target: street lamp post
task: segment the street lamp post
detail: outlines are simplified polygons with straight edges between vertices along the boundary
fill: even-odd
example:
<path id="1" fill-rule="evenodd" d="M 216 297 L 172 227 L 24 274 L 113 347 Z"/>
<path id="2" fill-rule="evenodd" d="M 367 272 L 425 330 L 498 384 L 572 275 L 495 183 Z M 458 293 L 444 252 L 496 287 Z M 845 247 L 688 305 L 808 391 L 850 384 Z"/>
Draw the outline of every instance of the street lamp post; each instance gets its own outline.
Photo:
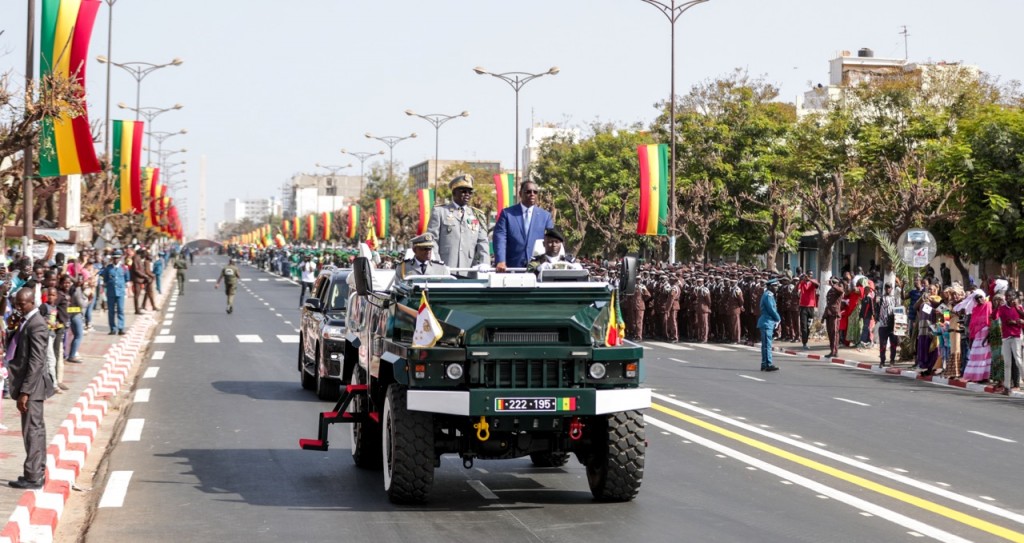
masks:
<path id="1" fill-rule="evenodd" d="M 360 185 L 359 200 L 361 205 L 362 202 L 364 179 L 364 171 L 365 161 L 372 156 L 384 155 L 384 151 L 382 150 L 375 153 L 369 152 L 354 152 L 348 151 L 343 147 L 340 152 L 357 158 L 360 162 Z"/>
<path id="2" fill-rule="evenodd" d="M 105 125 L 105 151 L 108 162 L 112 161 L 110 145 L 110 137 L 111 123 L 110 116 L 111 94 L 111 66 L 107 62 L 106 71 L 106 99 L 105 106 L 106 110 Z M 112 58 L 112 36 L 113 14 L 113 7 L 117 0 L 105 0 L 108 5 L 108 36 L 107 53 L 106 58 Z"/>
<path id="3" fill-rule="evenodd" d="M 676 194 L 675 190 L 676 182 L 676 145 L 675 122 L 675 24 L 684 12 L 692 7 L 710 0 L 688 0 L 677 3 L 677 0 L 672 0 L 667 4 L 657 0 L 640 0 L 659 9 L 666 17 L 670 23 L 671 30 L 670 47 L 671 51 L 670 58 L 671 67 L 670 72 L 670 138 L 671 142 L 670 161 L 670 207 L 669 232 L 669 263 L 674 265 L 676 250 Z"/>
<path id="4" fill-rule="evenodd" d="M 97 61 L 101 63 L 108 63 L 123 69 L 131 75 L 137 81 L 136 105 L 136 109 L 140 109 L 141 87 L 141 83 L 144 78 L 156 70 L 170 66 L 177 66 L 182 64 L 183 60 L 179 58 L 174 58 L 171 62 L 162 64 L 157 64 L 146 62 L 135 61 L 120 63 L 111 61 L 108 57 L 102 55 L 97 57 Z M 135 120 L 139 120 L 138 113 Z"/>
<path id="5" fill-rule="evenodd" d="M 327 165 L 319 163 L 314 164 L 319 168 L 323 168 L 329 171 L 333 177 L 337 177 L 339 172 L 347 168 L 352 167 L 352 163 L 345 165 L 340 166 L 334 165 Z M 335 193 L 331 194 L 332 198 L 332 212 L 337 210 L 336 205 L 337 188 L 337 184 L 334 188 L 334 192 Z"/>
<path id="6" fill-rule="evenodd" d="M 120 109 L 125 109 L 136 112 L 137 119 L 139 115 L 146 119 L 148 128 L 152 128 L 154 119 L 162 114 L 170 111 L 179 110 L 185 106 L 179 103 L 172 106 L 164 108 L 160 108 L 151 106 L 134 108 L 122 102 L 117 104 Z M 152 136 L 150 131 L 147 142 L 147 146 L 150 150 L 147 155 L 147 163 L 151 163 L 151 148 Z"/>
<path id="7" fill-rule="evenodd" d="M 439 130 L 442 125 L 451 120 L 460 117 L 469 117 L 469 111 L 463 111 L 459 114 L 455 115 L 439 114 L 440 113 L 428 114 L 419 114 L 410 109 L 404 110 L 407 116 L 415 116 L 425 120 L 432 124 L 435 128 L 435 146 L 434 169 L 434 175 L 433 186 L 435 190 L 435 197 L 437 188 L 437 181 L 439 173 L 438 169 L 439 151 Z"/>
<path id="8" fill-rule="evenodd" d="M 389 179 L 393 179 L 393 150 L 396 145 L 402 141 L 412 138 L 416 138 L 417 134 L 414 132 L 407 136 L 375 136 L 368 132 L 364 136 L 369 139 L 375 139 L 384 143 L 389 147 L 390 156 L 389 157 Z"/>
<path id="9" fill-rule="evenodd" d="M 146 132 L 148 138 L 157 140 L 158 144 L 157 150 L 158 156 L 163 153 L 162 146 L 165 140 L 171 137 L 188 133 L 187 129 L 183 129 L 174 132 L 162 131 L 150 131 Z M 148 150 L 152 149 L 151 145 L 149 145 Z M 186 150 L 182 149 L 182 153 Z"/>
<path id="10" fill-rule="evenodd" d="M 162 149 L 158 149 L 156 152 L 158 156 L 158 160 L 157 164 L 163 171 L 165 168 L 166 160 L 170 157 L 176 154 L 181 153 L 187 152 L 187 149 L 183 149 L 162 151 Z"/>
<path id="11" fill-rule="evenodd" d="M 480 75 L 489 75 L 502 80 L 509 84 L 513 89 L 515 93 L 515 174 L 516 186 L 520 185 L 519 170 L 519 91 L 529 82 L 545 75 L 556 75 L 560 71 L 558 67 L 551 67 L 548 71 L 534 74 L 525 72 L 492 73 L 479 66 L 474 68 L 474 72 Z"/>

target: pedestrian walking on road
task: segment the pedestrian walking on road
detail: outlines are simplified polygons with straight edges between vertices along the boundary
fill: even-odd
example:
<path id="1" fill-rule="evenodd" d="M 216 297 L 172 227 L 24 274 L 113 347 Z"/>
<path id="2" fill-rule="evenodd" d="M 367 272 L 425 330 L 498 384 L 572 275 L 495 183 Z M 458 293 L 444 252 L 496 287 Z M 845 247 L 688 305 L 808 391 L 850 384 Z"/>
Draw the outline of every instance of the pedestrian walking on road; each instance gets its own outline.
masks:
<path id="1" fill-rule="evenodd" d="M 767 282 L 765 291 L 761 298 L 759 306 L 760 310 L 760 315 L 757 325 L 760 331 L 761 349 L 761 371 L 770 372 L 779 370 L 779 367 L 773 364 L 772 351 L 772 343 L 774 332 L 781 321 L 781 317 L 778 311 L 775 294 L 779 289 L 779 282 L 776 278 Z"/>
<path id="2" fill-rule="evenodd" d="M 44 401 L 54 393 L 54 384 L 46 365 L 49 333 L 49 327 L 36 307 L 34 289 L 25 288 L 19 290 L 15 296 L 13 321 L 18 321 L 10 336 L 4 361 L 10 372 L 10 390 L 21 416 L 22 435 L 26 453 L 26 459 L 23 466 L 23 475 L 8 483 L 11 487 L 22 489 L 41 489 L 45 482 L 46 435 L 44 413 Z"/>
<path id="3" fill-rule="evenodd" d="M 300 294 L 299 308 L 302 308 L 307 291 L 312 294 L 313 282 L 315 281 L 316 273 L 316 264 L 312 261 L 311 256 L 307 253 L 299 266 L 301 287 Z"/>
<path id="4" fill-rule="evenodd" d="M 176 279 L 179 296 L 183 296 L 185 292 L 186 275 L 185 272 L 188 268 L 189 264 L 182 253 L 177 253 L 172 264 L 176 272 Z"/>
<path id="5" fill-rule="evenodd" d="M 229 264 L 222 269 L 220 274 L 213 288 L 217 289 L 222 281 L 225 283 L 225 292 L 227 299 L 227 303 L 226 312 L 230 315 L 233 311 L 233 303 L 238 281 L 241 279 L 239 270 L 235 264 L 236 262 L 235 258 L 229 258 Z"/>

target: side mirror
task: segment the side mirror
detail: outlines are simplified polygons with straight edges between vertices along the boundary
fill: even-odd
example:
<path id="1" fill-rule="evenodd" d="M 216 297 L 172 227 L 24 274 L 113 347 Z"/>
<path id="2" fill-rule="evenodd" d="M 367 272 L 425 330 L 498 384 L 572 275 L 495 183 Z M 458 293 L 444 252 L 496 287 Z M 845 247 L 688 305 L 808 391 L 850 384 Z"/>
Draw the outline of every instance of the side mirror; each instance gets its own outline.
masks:
<path id="1" fill-rule="evenodd" d="M 319 311 L 321 307 L 320 300 L 317 298 L 307 298 L 304 302 L 304 308 L 311 311 Z"/>
<path id="2" fill-rule="evenodd" d="M 628 255 L 623 257 L 620 267 L 620 279 L 619 290 L 622 295 L 631 295 L 635 293 L 637 278 L 637 257 Z"/>
<path id="3" fill-rule="evenodd" d="M 357 293 L 361 296 L 365 296 L 372 293 L 372 269 L 370 261 L 368 257 L 358 257 L 353 261 L 352 275 L 354 279 L 354 287 Z"/>

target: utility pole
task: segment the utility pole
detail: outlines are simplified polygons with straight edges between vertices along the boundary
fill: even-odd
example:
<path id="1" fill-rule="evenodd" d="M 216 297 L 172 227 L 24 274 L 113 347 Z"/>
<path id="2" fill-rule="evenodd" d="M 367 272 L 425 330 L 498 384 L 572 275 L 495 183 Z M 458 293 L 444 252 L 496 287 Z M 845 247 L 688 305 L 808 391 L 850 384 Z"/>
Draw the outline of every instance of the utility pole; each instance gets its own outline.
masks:
<path id="1" fill-rule="evenodd" d="M 908 30 L 906 25 L 902 25 L 902 29 L 900 33 L 903 36 L 904 40 L 905 52 L 904 59 L 907 60 L 909 59 L 908 50 L 908 41 L 909 35 Z"/>
<path id="2" fill-rule="evenodd" d="M 34 222 L 33 211 L 34 202 L 33 187 L 33 146 L 31 142 L 26 145 L 24 152 L 23 179 L 23 197 L 24 201 L 23 222 L 24 227 L 22 251 L 23 256 L 31 257 L 31 251 L 34 232 L 33 226 Z M 33 96 L 33 80 L 34 66 L 35 0 L 27 0 L 26 72 L 26 83 L 25 88 L 26 106 L 30 106 Z"/>

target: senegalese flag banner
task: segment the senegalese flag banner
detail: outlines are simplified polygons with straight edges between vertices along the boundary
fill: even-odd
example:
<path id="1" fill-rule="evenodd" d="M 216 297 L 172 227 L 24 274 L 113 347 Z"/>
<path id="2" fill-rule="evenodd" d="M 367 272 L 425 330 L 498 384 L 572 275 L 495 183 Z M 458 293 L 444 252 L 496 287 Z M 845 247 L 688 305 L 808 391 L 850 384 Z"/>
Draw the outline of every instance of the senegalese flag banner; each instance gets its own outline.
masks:
<path id="1" fill-rule="evenodd" d="M 376 250 L 378 245 L 377 241 L 377 237 L 375 231 L 374 220 L 373 218 L 369 218 L 366 225 L 367 231 L 365 242 L 371 250 Z"/>
<path id="2" fill-rule="evenodd" d="M 380 198 L 375 201 L 376 237 L 380 239 L 386 239 L 389 234 L 389 227 L 391 216 L 391 203 L 389 199 L 384 198 Z"/>
<path id="3" fill-rule="evenodd" d="M 669 177 L 669 152 L 667 144 L 638 145 L 638 155 L 640 170 L 640 206 L 637 233 L 650 236 L 667 234 L 668 206 L 667 186 Z"/>
<path id="4" fill-rule="evenodd" d="M 290 237 L 290 233 L 291 221 L 287 219 L 283 219 L 281 226 L 281 235 L 286 238 Z"/>
<path id="5" fill-rule="evenodd" d="M 76 116 L 44 117 L 41 124 L 39 160 L 41 177 L 47 177 L 98 172 L 102 170 L 96 157 L 90 125 L 84 106 L 86 72 L 89 44 L 94 23 L 100 4 L 100 0 L 43 0 L 42 7 L 40 58 L 40 79 L 45 83 L 49 75 L 57 79 L 73 81 L 78 87 L 77 92 L 83 100 L 83 110 Z"/>
<path id="6" fill-rule="evenodd" d="M 506 173 L 504 174 L 495 174 L 494 179 L 496 191 L 496 202 L 497 216 L 499 219 L 502 210 L 513 205 L 515 190 L 515 173 Z"/>
<path id="7" fill-rule="evenodd" d="M 120 197 L 114 203 L 113 212 L 123 214 L 142 212 L 142 202 L 140 164 L 144 121 L 128 121 L 114 120 L 113 125 L 113 170 L 116 180 L 115 187 Z"/>
<path id="8" fill-rule="evenodd" d="M 432 210 L 435 199 L 435 189 L 419 189 L 418 193 L 419 205 L 419 220 L 416 231 L 417 235 L 421 235 L 425 233 L 430 220 Z"/>
<path id="9" fill-rule="evenodd" d="M 325 241 L 329 240 L 331 235 L 332 219 L 332 214 L 329 212 L 322 212 L 321 217 L 321 224 L 322 228 L 321 239 Z"/>
<path id="10" fill-rule="evenodd" d="M 356 205 L 350 205 L 348 211 L 348 220 L 346 236 L 351 239 L 355 239 L 358 234 L 358 230 L 360 215 L 360 208 Z"/>
<path id="11" fill-rule="evenodd" d="M 299 217 L 297 216 L 292 219 L 293 223 L 292 231 L 293 237 L 296 241 L 301 238 L 300 221 Z"/>
<path id="12" fill-rule="evenodd" d="M 157 201 L 157 196 L 159 184 L 159 168 L 148 167 L 143 169 L 143 192 L 146 196 L 146 202 L 143 204 L 145 209 L 145 219 L 144 223 L 146 227 L 153 227 L 158 224 Z"/>
<path id="13" fill-rule="evenodd" d="M 609 315 L 605 335 L 605 346 L 616 346 L 621 345 L 622 339 L 619 334 L 620 330 L 619 321 L 621 317 L 616 301 L 616 293 L 613 289 L 609 306 Z"/>
<path id="14" fill-rule="evenodd" d="M 315 218 L 314 214 L 310 214 L 306 216 L 306 235 L 307 239 L 311 241 L 315 239 Z"/>

